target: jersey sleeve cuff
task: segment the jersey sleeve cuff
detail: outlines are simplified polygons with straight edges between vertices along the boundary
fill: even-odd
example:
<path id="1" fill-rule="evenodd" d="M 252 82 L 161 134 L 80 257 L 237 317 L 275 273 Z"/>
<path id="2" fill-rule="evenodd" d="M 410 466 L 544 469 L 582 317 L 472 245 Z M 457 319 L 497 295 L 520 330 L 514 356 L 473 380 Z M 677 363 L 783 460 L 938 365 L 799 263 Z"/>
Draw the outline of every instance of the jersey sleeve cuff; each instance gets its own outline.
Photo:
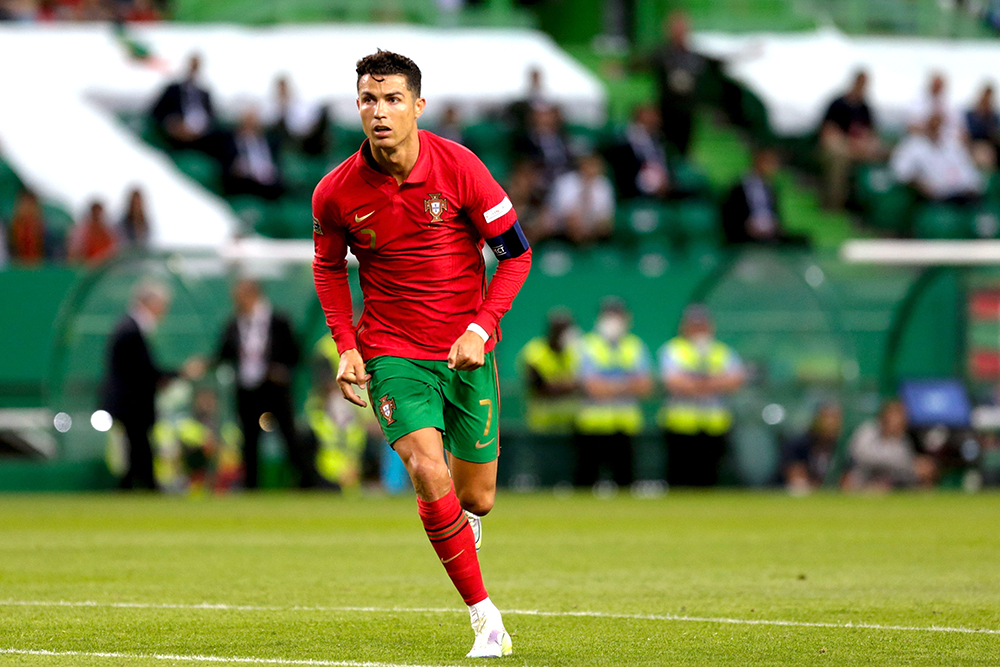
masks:
<path id="1" fill-rule="evenodd" d="M 334 340 L 339 354 L 342 354 L 346 351 L 352 349 L 358 349 L 358 346 L 356 336 L 352 334 L 345 334 L 347 335 L 334 336 Z"/>
<path id="2" fill-rule="evenodd" d="M 468 325 L 467 331 L 471 331 L 477 334 L 483 339 L 484 343 L 489 340 L 490 336 L 484 328 L 477 323 L 473 322 Z"/>

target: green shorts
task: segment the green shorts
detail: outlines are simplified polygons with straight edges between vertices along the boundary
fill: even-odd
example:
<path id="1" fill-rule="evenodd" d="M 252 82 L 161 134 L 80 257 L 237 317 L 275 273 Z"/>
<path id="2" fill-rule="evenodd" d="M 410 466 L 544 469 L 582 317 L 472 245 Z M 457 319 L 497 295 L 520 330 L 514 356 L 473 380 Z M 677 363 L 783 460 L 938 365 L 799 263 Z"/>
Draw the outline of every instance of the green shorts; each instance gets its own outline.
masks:
<path id="1" fill-rule="evenodd" d="M 366 370 L 372 376 L 368 387 L 372 406 L 388 443 L 392 445 L 400 438 L 421 428 L 433 427 L 442 432 L 444 448 L 457 458 L 474 463 L 488 463 L 499 457 L 498 419 L 499 400 L 495 360 L 492 351 L 486 354 L 484 367 L 470 371 L 450 370 L 446 361 L 428 361 L 386 356 L 375 357 L 366 363 Z"/>

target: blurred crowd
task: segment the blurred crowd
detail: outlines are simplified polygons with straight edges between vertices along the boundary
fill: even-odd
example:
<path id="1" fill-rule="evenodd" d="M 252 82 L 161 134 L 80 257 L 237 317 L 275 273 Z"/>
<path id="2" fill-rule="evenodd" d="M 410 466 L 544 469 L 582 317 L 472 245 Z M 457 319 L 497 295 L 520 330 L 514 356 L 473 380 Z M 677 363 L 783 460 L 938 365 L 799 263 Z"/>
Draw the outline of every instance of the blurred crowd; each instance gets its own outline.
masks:
<path id="1" fill-rule="evenodd" d="M 852 170 L 856 165 L 881 162 L 888 158 L 892 173 L 897 182 L 910 188 L 916 197 L 923 201 L 967 204 L 982 201 L 988 178 L 997 168 L 997 156 L 1000 149 L 1000 113 L 996 107 L 994 85 L 984 84 L 974 105 L 967 109 L 957 109 L 949 99 L 947 79 L 941 72 L 931 75 L 925 91 L 914 101 L 908 114 L 906 135 L 891 149 L 880 138 L 875 116 L 868 101 L 869 74 L 862 70 L 855 74 L 849 89 L 829 104 L 818 138 L 824 171 L 823 200 L 829 208 L 842 208 L 848 203 Z"/>
<path id="2" fill-rule="evenodd" d="M 160 20 L 169 14 L 170 0 L 0 0 L 0 21 L 39 22 L 101 21 L 150 22 Z"/>
<path id="3" fill-rule="evenodd" d="M 708 207 L 713 243 L 807 245 L 810 238 L 789 232 L 777 176 L 787 155 L 774 143 L 752 143 L 750 163 L 744 174 L 719 192 L 684 176 L 698 170 L 691 153 L 697 141 L 695 117 L 710 93 L 713 62 L 691 49 L 689 21 L 678 11 L 666 18 L 662 45 L 631 62 L 632 68 L 650 73 L 656 96 L 633 106 L 626 124 L 587 134 L 565 121 L 562 109 L 550 95 L 541 69 L 528 72 L 522 97 L 487 115 L 501 128 L 509 163 L 498 170 L 530 241 L 537 244 L 555 240 L 579 247 L 616 240 L 626 220 L 622 213 L 638 204 L 662 209 L 683 201 L 698 201 Z M 844 91 L 830 102 L 815 135 L 815 158 L 820 176 L 820 199 L 828 210 L 862 210 L 856 185 L 859 169 L 879 165 L 912 196 L 916 207 L 928 203 L 975 209 L 1000 192 L 996 175 L 1000 140 L 1000 118 L 993 84 L 985 83 L 970 108 L 960 108 L 950 99 L 947 75 L 933 72 L 908 113 L 906 134 L 894 144 L 886 139 L 869 99 L 870 74 L 858 69 Z M 219 193 L 227 197 L 249 196 L 267 202 L 305 199 L 317 173 L 286 175 L 287 154 L 316 158 L 331 169 L 335 128 L 329 107 L 299 98 L 288 76 L 277 77 L 268 96 L 242 108 L 236 118 L 219 118 L 210 83 L 204 79 L 200 56 L 192 53 L 179 77 L 163 89 L 148 113 L 157 138 L 172 154 L 199 153 L 210 158 Z M 41 258 L 96 263 L 128 245 L 142 245 L 150 227 L 142 210 L 141 192 L 131 194 L 143 232 L 102 220 L 106 202 L 94 202 L 65 240 L 51 229 L 36 196 L 26 191 L 15 205 L 0 206 L 0 257 L 15 263 L 36 263 Z M 0 3 L 0 15 L 33 20 L 121 17 L 151 18 L 165 10 L 164 5 L 146 0 L 8 0 Z M 442 100 L 445 107 L 430 128 L 483 154 L 459 107 Z"/>
<path id="4" fill-rule="evenodd" d="M 748 371 L 736 350 L 716 338 L 712 314 L 704 305 L 692 304 L 684 311 L 677 335 L 662 343 L 654 356 L 647 344 L 631 331 L 632 315 L 622 300 L 612 297 L 605 299 L 590 332 L 580 332 L 570 312 L 557 308 L 550 313 L 545 334 L 530 340 L 520 352 L 518 360 L 526 391 L 525 423 L 530 431 L 548 443 L 565 441 L 575 461 L 572 474 L 573 486 L 598 490 L 621 487 L 639 489 L 650 483 L 677 486 L 714 486 L 724 481 L 727 457 L 731 463 L 734 431 L 739 427 L 731 402 L 748 380 Z M 861 422 L 846 438 L 843 407 L 835 400 L 822 401 L 805 431 L 791 434 L 780 443 L 779 480 L 793 495 L 803 495 L 822 488 L 839 488 L 849 491 L 882 492 L 902 488 L 932 488 L 948 473 L 973 474 L 962 483 L 977 485 L 984 481 L 979 470 L 988 453 L 1000 450 L 994 439 L 960 429 L 949 431 L 938 425 L 927 427 L 910 421 L 905 401 L 894 397 L 885 401 L 874 418 Z M 664 468 L 643 481 L 637 481 L 636 441 L 648 432 L 644 402 L 662 395 L 655 422 L 661 437 Z"/>
<path id="5" fill-rule="evenodd" d="M 165 284 L 152 280 L 141 281 L 134 289 L 130 305 L 108 337 L 100 403 L 112 420 L 112 433 L 119 448 L 111 458 L 123 489 L 205 492 L 238 489 L 253 490 L 267 483 L 337 491 L 356 491 L 367 478 L 390 488 L 400 483 L 391 478 L 396 466 L 381 463 L 383 440 L 373 413 L 344 401 L 335 379 L 340 357 L 330 336 L 323 336 L 310 351 L 302 351 L 289 317 L 273 306 L 259 281 L 243 278 L 232 289 L 232 315 L 219 333 L 215 351 L 208 357 L 192 356 L 177 370 L 160 366 L 148 341 L 170 309 L 173 294 Z M 270 479 L 261 441 L 272 433 L 282 444 L 290 478 Z M 294 377 L 306 365 L 311 380 L 304 408 L 294 405 Z M 218 369 L 228 369 L 231 380 L 220 385 Z M 220 396 L 224 384 L 231 386 L 231 396 Z"/>
<path id="6" fill-rule="evenodd" d="M 38 195 L 29 189 L 23 189 L 16 196 L 9 220 L 0 219 L 0 268 L 11 262 L 23 267 L 32 267 L 46 263 L 60 262 L 89 267 L 96 266 L 121 253 L 133 251 L 141 252 L 148 248 L 151 227 L 145 204 L 143 190 L 133 187 L 122 206 L 123 214 L 116 220 L 109 219 L 103 200 L 95 199 L 87 207 L 83 215 L 64 233 L 57 232 L 50 220 L 50 214 L 43 206 Z"/>

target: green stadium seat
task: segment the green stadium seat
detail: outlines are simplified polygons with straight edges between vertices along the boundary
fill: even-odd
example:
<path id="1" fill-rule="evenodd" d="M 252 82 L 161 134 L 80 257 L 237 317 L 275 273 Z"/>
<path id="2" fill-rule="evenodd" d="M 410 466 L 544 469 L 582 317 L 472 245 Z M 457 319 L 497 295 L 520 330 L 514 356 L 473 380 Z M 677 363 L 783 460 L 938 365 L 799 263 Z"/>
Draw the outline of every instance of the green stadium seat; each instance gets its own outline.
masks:
<path id="1" fill-rule="evenodd" d="M 20 179 L 7 163 L 0 160 L 0 212 L 4 213 L 6 218 L 12 211 L 16 199 L 23 186 Z"/>
<path id="2" fill-rule="evenodd" d="M 287 197 L 278 202 L 277 211 L 279 219 L 275 233 L 277 238 L 303 239 L 311 238 L 312 232 L 312 211 L 311 200 Z"/>
<path id="3" fill-rule="evenodd" d="M 913 233 L 915 238 L 924 239 L 965 239 L 973 237 L 973 212 L 963 207 L 944 204 L 926 204 L 919 208 L 914 215 L 913 226 Z"/>
<path id="4" fill-rule="evenodd" d="M 992 239 L 1000 238 L 1000 204 L 994 204 L 991 202 L 986 202 L 972 215 L 972 233 L 975 238 Z"/>
<path id="5" fill-rule="evenodd" d="M 862 208 L 865 222 L 875 229 L 905 235 L 909 230 L 913 197 L 908 188 L 897 183 L 889 170 L 886 166 L 866 166 L 859 169 L 855 181 L 855 190 L 857 199 Z"/>
<path id="6" fill-rule="evenodd" d="M 65 209 L 52 203 L 47 202 L 42 204 L 43 213 L 45 217 L 46 223 L 49 229 L 60 238 L 65 238 L 69 233 L 74 224 L 74 219 Z"/>
<path id="7" fill-rule="evenodd" d="M 510 130 L 503 123 L 487 121 L 470 125 L 463 130 L 463 137 L 467 146 L 482 158 L 483 154 L 491 153 L 504 155 L 509 160 L 511 144 Z"/>
<path id="8" fill-rule="evenodd" d="M 678 159 L 671 162 L 670 171 L 672 182 L 671 187 L 676 192 L 691 195 L 703 195 L 708 196 L 711 192 L 711 186 L 708 177 L 694 164 L 685 160 Z"/>
<path id="9" fill-rule="evenodd" d="M 268 229 L 269 219 L 273 216 L 271 203 L 249 195 L 241 195 L 229 198 L 230 205 L 242 223 L 241 234 L 248 234 L 255 231 L 267 235 L 262 229 Z"/>
<path id="10" fill-rule="evenodd" d="M 620 245 L 631 245 L 644 238 L 666 238 L 666 226 L 665 222 L 666 210 L 665 206 L 659 201 L 647 199 L 634 199 L 620 202 L 617 208 L 614 238 Z"/>
<path id="11" fill-rule="evenodd" d="M 221 186 L 220 169 L 217 161 L 205 154 L 189 150 L 173 152 L 172 157 L 178 169 L 186 175 L 213 192 L 221 192 Z"/>
<path id="12" fill-rule="evenodd" d="M 325 157 L 313 157 L 290 151 L 286 151 L 282 156 L 282 172 L 287 186 L 291 191 L 310 196 L 317 183 L 335 166 Z"/>
<path id="13" fill-rule="evenodd" d="M 706 202 L 695 200 L 680 202 L 676 207 L 678 227 L 686 243 L 691 244 L 711 244 L 720 242 L 721 224 L 718 209 L 714 206 Z"/>

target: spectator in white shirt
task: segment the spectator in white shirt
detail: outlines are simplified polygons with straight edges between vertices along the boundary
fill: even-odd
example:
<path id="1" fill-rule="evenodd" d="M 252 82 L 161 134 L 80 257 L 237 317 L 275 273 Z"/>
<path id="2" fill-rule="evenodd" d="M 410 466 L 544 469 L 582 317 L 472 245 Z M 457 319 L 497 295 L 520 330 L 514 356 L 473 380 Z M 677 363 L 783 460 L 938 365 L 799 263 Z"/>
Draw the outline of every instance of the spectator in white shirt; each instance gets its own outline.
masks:
<path id="1" fill-rule="evenodd" d="M 615 198 L 612 184 L 605 174 L 603 160 L 596 154 L 589 154 L 579 158 L 577 170 L 566 173 L 556 179 L 551 191 L 548 204 L 548 236 L 564 236 L 574 243 L 583 244 L 608 238 L 612 233 L 615 210 Z"/>
<path id="2" fill-rule="evenodd" d="M 908 127 L 911 133 L 926 131 L 927 125 L 931 117 L 935 115 L 940 115 L 943 121 L 942 128 L 945 134 L 957 139 L 962 135 L 963 131 L 959 116 L 948 101 L 947 92 L 947 83 L 942 73 L 934 73 L 930 79 L 926 93 L 912 105 L 909 112 Z"/>
<path id="3" fill-rule="evenodd" d="M 964 203 L 977 199 L 982 193 L 982 179 L 965 144 L 956 137 L 948 135 L 944 128 L 945 119 L 940 113 L 930 115 L 923 133 L 912 132 L 896 148 L 891 157 L 891 168 L 898 182 L 912 186 L 921 196 L 934 201 Z"/>
<path id="4" fill-rule="evenodd" d="M 936 467 L 932 459 L 917 453 L 907 432 L 908 420 L 905 406 L 897 399 L 885 403 L 881 409 L 877 420 L 870 420 L 860 425 L 852 435 L 849 447 L 851 458 L 851 468 L 844 480 L 845 488 L 856 490 L 886 490 L 896 487 L 931 486 L 936 475 Z"/>

